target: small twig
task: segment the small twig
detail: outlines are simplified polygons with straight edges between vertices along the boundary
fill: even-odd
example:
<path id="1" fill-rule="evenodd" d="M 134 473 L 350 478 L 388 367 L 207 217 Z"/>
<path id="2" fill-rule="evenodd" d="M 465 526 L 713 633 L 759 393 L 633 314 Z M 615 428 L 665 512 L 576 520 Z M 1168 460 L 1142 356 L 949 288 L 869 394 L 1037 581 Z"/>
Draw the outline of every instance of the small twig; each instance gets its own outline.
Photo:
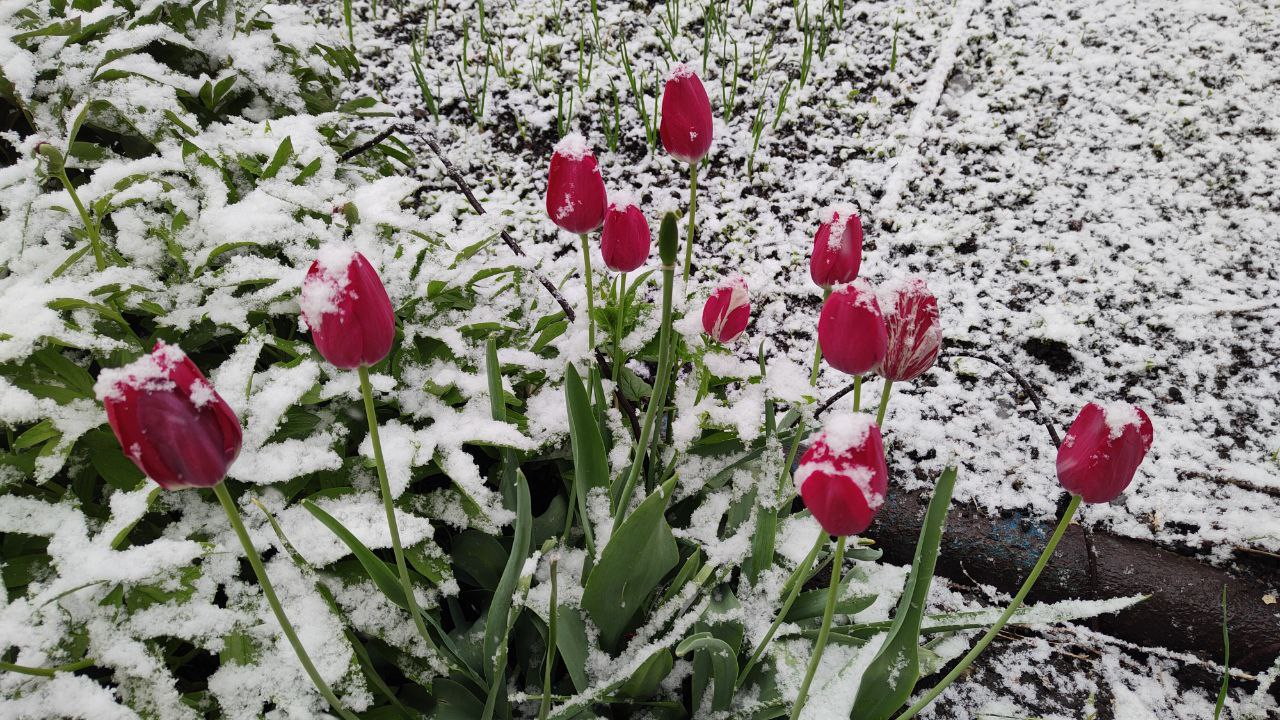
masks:
<path id="1" fill-rule="evenodd" d="M 958 356 L 974 358 L 992 364 L 1013 379 L 1021 387 L 1032 403 L 1043 424 L 1048 432 L 1055 448 L 1061 446 L 1061 439 L 1056 427 L 1045 412 L 1039 395 L 1031 384 L 1015 369 L 1007 358 L 997 359 L 985 354 L 962 349 L 949 348 L 943 353 L 943 357 L 954 357 Z"/>
<path id="2" fill-rule="evenodd" d="M 423 139 L 444 167 L 446 173 L 466 198 L 476 214 L 485 214 L 486 211 L 463 176 L 445 155 L 434 138 L 424 134 Z M 561 308 L 570 322 L 576 321 L 576 312 L 548 278 L 534 268 L 530 270 L 538 281 L 552 296 Z M 521 257 L 526 257 L 524 251 L 505 229 L 501 229 L 499 235 L 512 252 Z"/>
<path id="3" fill-rule="evenodd" d="M 339 156 L 339 160 L 343 162 L 348 161 L 375 147 L 388 138 L 398 129 L 398 126 L 393 125 L 378 133 L 368 140 L 358 145 L 343 153 Z"/>
<path id="4" fill-rule="evenodd" d="M 445 155 L 435 139 L 424 133 L 422 138 L 442 164 L 447 174 L 467 200 L 477 214 L 486 214 L 485 209 L 475 195 L 467 181 Z M 530 271 L 538 281 L 553 297 L 571 323 L 576 319 L 576 313 L 552 282 L 538 270 L 530 268 Z M 615 395 L 620 409 L 628 421 L 634 437 L 639 437 L 640 427 L 635 409 L 619 388 L 615 388 Z M 612 378 L 612 367 L 607 357 L 597 348 L 594 353 L 602 378 Z M 520 257 L 526 257 L 519 243 L 503 228 L 499 235 L 511 251 Z"/>
<path id="5" fill-rule="evenodd" d="M 851 383 L 835 393 L 816 408 L 814 415 L 816 418 L 832 406 L 836 402 L 851 392 L 855 389 L 855 384 Z"/>
<path id="6" fill-rule="evenodd" d="M 1180 471 L 1178 475 L 1179 479 L 1188 478 L 1236 487 L 1245 490 L 1280 498 L 1280 488 L 1261 486 L 1249 481 L 1228 477 L 1220 478 L 1196 471 Z"/>

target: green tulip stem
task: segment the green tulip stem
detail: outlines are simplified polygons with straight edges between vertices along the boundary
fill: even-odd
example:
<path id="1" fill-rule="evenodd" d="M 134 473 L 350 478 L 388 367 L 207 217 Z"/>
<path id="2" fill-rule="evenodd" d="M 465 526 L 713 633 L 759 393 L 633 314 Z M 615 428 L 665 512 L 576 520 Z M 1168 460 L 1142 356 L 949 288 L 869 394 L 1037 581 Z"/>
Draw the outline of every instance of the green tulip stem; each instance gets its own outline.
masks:
<path id="1" fill-rule="evenodd" d="M 658 373 L 641 427 L 641 433 L 634 446 L 631 464 L 614 511 L 613 526 L 615 533 L 620 527 L 634 491 L 635 485 L 643 464 L 644 453 L 649 444 L 658 412 L 664 404 L 672 365 L 671 355 L 672 311 L 674 276 L 674 266 L 663 266 L 663 289 L 662 320 L 660 330 L 659 353 L 657 368 Z"/>
<path id="2" fill-rule="evenodd" d="M 752 669 L 758 662 L 798 596 L 807 574 L 812 568 L 818 553 L 825 544 L 827 539 L 825 534 L 820 533 L 816 542 L 808 554 L 796 567 L 786 581 L 787 595 L 773 622 L 763 638 L 757 645 L 750 658 L 739 674 L 735 683 L 735 689 L 739 688 L 746 679 Z"/>
<path id="3" fill-rule="evenodd" d="M 893 380 L 885 379 L 877 414 L 876 423 L 882 428 L 890 398 L 893 384 Z"/>
<path id="4" fill-rule="evenodd" d="M 590 246 L 587 233 L 580 234 L 584 266 L 584 273 L 586 289 L 587 320 L 588 326 L 588 353 L 594 352 L 596 347 L 595 336 L 594 293 Z"/>
<path id="5" fill-rule="evenodd" d="M 539 720 L 546 720 L 550 708 L 553 668 L 556 659 L 557 637 L 557 617 L 558 595 L 557 570 L 558 558 L 553 555 L 550 561 L 550 595 L 546 662 L 544 668 L 543 693 L 538 716 Z"/>
<path id="6" fill-rule="evenodd" d="M 699 161 L 690 163 L 690 189 L 688 234 L 683 269 L 683 280 L 687 297 L 689 293 L 688 286 L 691 270 L 692 249 L 694 242 L 694 237 L 696 226 L 696 197 Z"/>
<path id="7" fill-rule="evenodd" d="M 908 720 L 916 715 L 927 706 L 970 666 L 973 662 L 986 648 L 1019 608 L 1043 571 L 1081 502 L 1082 497 L 1073 494 L 1067 508 L 1035 565 L 1008 607 L 962 660 L 935 686 L 897 718 L 897 720 Z"/>
<path id="8" fill-rule="evenodd" d="M 815 332 L 815 342 L 813 362 L 810 378 L 810 386 L 816 387 L 821 367 L 822 351 L 820 342 Z M 824 288 L 823 299 L 824 305 L 831 294 L 832 290 L 829 288 Z"/>
<path id="9" fill-rule="evenodd" d="M 376 414 L 370 381 L 367 367 L 361 366 L 358 370 L 361 388 L 379 482 L 394 555 L 401 585 L 409 612 L 420 635 L 433 651 L 437 651 L 425 625 L 413 588 L 405 558 L 394 513 L 394 506 L 381 445 Z"/>
<path id="10" fill-rule="evenodd" d="M 622 364 L 621 341 L 626 315 L 626 285 L 627 275 L 624 271 L 619 278 L 619 288 L 616 300 L 617 306 L 617 321 L 614 329 L 613 346 L 612 379 L 615 386 L 619 383 L 620 375 L 620 368 Z"/>
<path id="11" fill-rule="evenodd" d="M 825 650 L 839 593 L 846 537 L 841 535 L 837 540 L 831 568 L 831 579 L 818 637 L 803 680 L 790 714 L 790 720 L 797 720 L 804 706 L 812 681 Z"/>
<path id="12" fill-rule="evenodd" d="M 356 716 L 345 708 L 321 676 L 307 653 L 277 596 L 259 555 L 252 543 L 243 523 L 238 509 L 226 488 L 225 482 L 221 482 L 213 487 L 214 492 L 221 503 L 255 573 L 265 596 L 281 627 L 283 632 L 293 648 L 304 669 L 319 692 L 336 712 L 345 720 L 356 720 Z"/>

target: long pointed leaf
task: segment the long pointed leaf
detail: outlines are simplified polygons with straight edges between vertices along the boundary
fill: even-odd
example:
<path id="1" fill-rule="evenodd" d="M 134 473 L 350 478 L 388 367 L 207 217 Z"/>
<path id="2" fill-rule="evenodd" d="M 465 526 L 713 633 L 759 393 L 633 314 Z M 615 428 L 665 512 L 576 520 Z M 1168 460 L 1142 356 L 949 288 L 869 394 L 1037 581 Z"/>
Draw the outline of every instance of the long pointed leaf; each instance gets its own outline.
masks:
<path id="1" fill-rule="evenodd" d="M 925 602 L 934 572 L 942 533 L 957 472 L 952 465 L 943 471 L 930 502 L 920 534 L 911 570 L 895 615 L 895 620 L 881 648 L 863 675 L 850 717 L 859 720 L 886 720 L 909 699 L 920 676 L 919 657 L 919 637 Z"/>
<path id="2" fill-rule="evenodd" d="M 609 652 L 617 652 L 623 635 L 648 595 L 656 588 L 659 582 L 679 561 L 679 552 L 673 535 L 664 515 L 668 499 L 674 487 L 674 479 L 648 497 L 632 512 L 614 532 L 602 554 L 600 562 L 593 570 L 583 592 L 582 605 L 600 630 L 601 645 Z"/>
<path id="3" fill-rule="evenodd" d="M 497 356 L 497 340 L 491 337 L 486 344 L 486 374 L 491 403 L 491 416 L 498 421 L 506 422 L 506 405 L 499 362 Z M 505 503 L 509 509 L 517 504 L 515 491 L 517 463 L 515 451 L 504 447 L 501 451 L 501 464 L 499 472 L 499 487 Z"/>
<path id="4" fill-rule="evenodd" d="M 505 643 L 510 630 L 508 617 L 519 576 L 529 553 L 531 526 L 530 494 L 527 483 L 521 474 L 517 474 L 516 486 L 517 498 L 517 516 L 512 547 L 488 611 L 485 623 L 484 652 L 486 677 L 493 679 L 501 675 L 501 669 L 490 664 L 498 654 L 499 646 Z"/>
<path id="5" fill-rule="evenodd" d="M 735 682 L 738 672 L 738 665 L 735 653 L 727 643 L 708 632 L 704 632 L 688 637 L 677 646 L 675 652 L 679 657 L 693 651 L 706 654 L 711 660 L 714 683 L 712 698 L 712 710 L 717 713 L 728 709 L 733 696 Z"/>
<path id="6" fill-rule="evenodd" d="M 609 468 L 603 442 L 591 403 L 579 373 L 571 364 L 566 367 L 565 390 L 575 474 L 574 480 L 580 521 L 584 531 L 589 557 L 594 555 L 594 538 L 587 510 L 590 489 L 598 487 L 609 488 Z"/>
<path id="7" fill-rule="evenodd" d="M 307 510 L 348 546 L 348 547 L 374 583 L 385 596 L 399 607 L 407 610 L 407 603 L 399 580 L 394 571 L 348 530 L 335 518 L 309 500 L 303 500 L 302 505 Z"/>

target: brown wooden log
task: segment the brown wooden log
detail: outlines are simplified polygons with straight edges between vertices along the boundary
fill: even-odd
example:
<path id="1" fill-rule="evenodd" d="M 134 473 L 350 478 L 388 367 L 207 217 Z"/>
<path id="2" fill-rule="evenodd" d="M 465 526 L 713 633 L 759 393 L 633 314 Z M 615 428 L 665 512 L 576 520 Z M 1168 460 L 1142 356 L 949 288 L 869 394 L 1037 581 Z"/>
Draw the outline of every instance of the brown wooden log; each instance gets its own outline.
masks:
<path id="1" fill-rule="evenodd" d="M 1190 653 L 1209 661 L 1221 662 L 1223 655 L 1221 593 L 1226 586 L 1232 667 L 1255 673 L 1267 669 L 1280 654 L 1280 605 L 1273 596 L 1280 581 L 1272 568 L 1241 568 L 1242 572 L 1231 572 L 1146 542 L 1094 530 L 1091 534 L 1095 559 L 1092 568 L 1085 533 L 1079 525 L 1071 525 L 1029 598 L 1032 602 L 1074 599 L 1101 599 L 1147 593 L 1149 599 L 1114 615 L 1101 616 L 1089 624 L 1097 630 L 1136 644 Z M 948 518 L 937 566 L 937 574 L 958 583 L 990 585 L 1012 595 L 1031 570 L 1054 526 L 1017 513 L 994 518 L 975 508 L 954 503 Z M 882 510 L 867 534 L 883 549 L 886 562 L 910 565 L 928 498 L 915 492 L 897 494 Z"/>

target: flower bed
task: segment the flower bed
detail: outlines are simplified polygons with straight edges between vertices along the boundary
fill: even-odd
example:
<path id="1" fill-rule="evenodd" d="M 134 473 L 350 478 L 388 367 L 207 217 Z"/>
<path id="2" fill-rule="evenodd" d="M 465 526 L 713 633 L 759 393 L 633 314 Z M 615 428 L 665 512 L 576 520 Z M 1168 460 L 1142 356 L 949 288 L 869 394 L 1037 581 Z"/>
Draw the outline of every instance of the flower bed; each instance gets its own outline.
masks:
<path id="1" fill-rule="evenodd" d="M 936 103 L 938 80 L 904 49 L 902 83 L 859 78 L 856 52 L 830 40 L 847 9 L 834 3 L 795 15 L 807 49 L 772 106 L 754 78 L 776 62 L 764 46 L 745 69 L 735 29 L 771 27 L 763 1 L 740 16 L 714 2 L 702 12 L 703 48 L 690 46 L 679 4 L 668 5 L 667 30 L 637 43 L 647 64 L 656 45 L 726 61 L 732 37 L 738 75 L 759 105 L 745 142 L 736 81 L 712 104 L 694 64 L 642 79 L 597 121 L 565 109 L 564 65 L 513 70 L 505 39 L 524 26 L 560 38 L 566 23 L 514 5 L 471 22 L 438 5 L 410 10 L 432 33 L 399 49 L 417 59 L 423 133 L 400 124 L 370 140 L 362 128 L 397 109 L 351 93 L 357 54 L 298 10 L 219 3 L 82 8 L 52 1 L 6 10 L 12 30 L 0 46 L 12 163 L 1 172 L 0 419 L 9 430 L 0 476 L 5 592 L 0 603 L 0 698 L 16 716 L 285 717 L 665 717 L 911 717 L 949 686 L 1006 623 L 1038 625 L 1121 611 L 1139 598 L 1023 608 L 977 603 L 930 584 L 957 468 L 919 452 L 938 437 L 932 425 L 894 425 L 895 386 L 947 390 L 928 377 L 953 317 L 918 279 L 865 283 L 905 274 L 913 261 L 884 252 L 862 256 L 863 224 L 843 206 L 815 218 L 812 279 L 828 293 L 821 308 L 784 307 L 730 272 L 774 203 L 815 205 L 842 185 L 815 160 L 830 151 L 817 142 L 784 156 L 760 147 L 766 110 L 782 119 L 790 91 L 802 117 L 833 127 L 852 109 L 872 138 L 845 154 L 898 194 L 874 151 L 876 128 L 909 114 L 908 91 Z M 1025 587 L 1030 588 L 1080 502 L 1107 503 L 1125 490 L 1153 442 L 1152 422 L 1129 402 L 1084 405 L 1057 456 L 1057 477 L 1074 498 Z M 498 179 L 478 177 L 472 152 L 454 181 L 478 183 L 487 204 L 416 180 L 411 145 L 469 117 L 487 140 L 508 137 L 521 153 Z M 909 571 L 884 565 L 861 534 L 893 495 L 891 466 L 925 472 L 932 498 Z M 626 48 L 609 45 L 612 6 L 553 57 L 578 66 L 577 88 L 599 103 L 607 80 L 637 82 Z M 881 378 L 856 412 L 815 412 L 838 373 Z M 505 232 L 543 210 L 570 242 L 523 244 Z M 484 68 L 457 65 L 459 84 L 438 84 L 450 41 L 484 47 Z M 560 90 L 558 121 L 526 111 L 547 72 Z M 957 31 L 923 22 L 907 30 L 958 53 Z M 467 77 L 498 72 L 493 107 Z M 849 104 L 863 81 L 883 103 Z M 1025 492 L 1028 505 L 1052 505 L 1056 494 Z M 967 655 L 969 631 L 990 627 Z"/>

